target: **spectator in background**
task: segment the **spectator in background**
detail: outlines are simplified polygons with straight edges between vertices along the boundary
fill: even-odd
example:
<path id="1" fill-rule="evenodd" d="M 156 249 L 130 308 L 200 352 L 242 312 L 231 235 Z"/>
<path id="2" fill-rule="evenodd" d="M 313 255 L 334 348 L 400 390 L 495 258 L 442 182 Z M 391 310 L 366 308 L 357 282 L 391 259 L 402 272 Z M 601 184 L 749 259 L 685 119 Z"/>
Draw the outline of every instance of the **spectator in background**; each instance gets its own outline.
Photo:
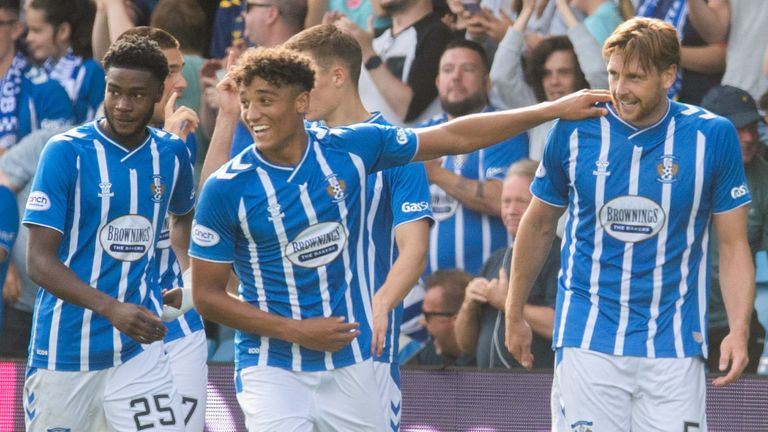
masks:
<path id="1" fill-rule="evenodd" d="M 537 102 L 553 100 L 561 95 L 570 93 L 583 88 L 608 88 L 607 74 L 599 46 L 583 25 L 578 25 L 569 30 L 569 37 L 559 36 L 545 39 L 531 52 L 527 62 L 527 75 L 523 66 L 524 31 L 536 5 L 536 0 L 522 0 L 523 4 L 521 11 L 513 25 L 509 27 L 497 50 L 490 73 L 492 87 L 490 95 L 493 104 L 502 108 L 515 108 L 527 106 Z M 529 159 L 539 160 L 542 155 L 546 138 L 552 124 L 545 123 L 529 131 Z"/>
<path id="2" fill-rule="evenodd" d="M 356 1 L 338 0 L 308 0 L 308 11 L 305 26 L 307 28 L 321 23 L 326 13 L 340 14 L 348 18 L 361 28 L 371 30 L 369 27 L 371 18 L 372 20 L 374 34 L 379 34 L 391 24 L 383 9 L 380 7 L 379 0 L 360 0 Z"/>
<path id="3" fill-rule="evenodd" d="M 33 60 L 40 63 L 51 79 L 57 81 L 65 90 L 73 106 L 76 124 L 80 124 L 93 119 L 104 98 L 105 81 L 103 68 L 92 58 L 91 33 L 95 12 L 94 7 L 90 0 L 73 0 L 65 2 L 58 0 L 27 0 L 25 8 L 25 19 L 28 30 L 26 38 L 28 51 Z"/>
<path id="4" fill-rule="evenodd" d="M 41 69 L 30 66 L 24 56 L 16 50 L 16 43 L 25 30 L 19 20 L 19 0 L 0 0 L 0 71 L 0 75 L 3 85 L 3 91 L 0 97 L 0 156 L 23 137 L 32 131 L 41 128 L 54 128 L 63 124 L 70 124 L 73 120 L 73 111 L 67 95 L 63 88 L 53 80 L 49 80 L 46 73 Z"/>
<path id="5" fill-rule="evenodd" d="M 383 116 L 394 124 L 410 124 L 428 119 L 439 112 L 435 82 L 440 57 L 446 45 L 452 38 L 451 31 L 433 10 L 432 0 L 381 0 L 381 6 L 392 20 L 392 27 L 374 39 L 373 35 L 345 17 L 335 21 L 339 27 L 350 32 L 356 38 L 362 49 L 364 65 L 359 84 L 360 94 L 364 104 L 370 110 L 381 111 Z"/>
<path id="6" fill-rule="evenodd" d="M 272 47 L 281 44 L 303 29 L 307 11 L 307 0 L 263 0 L 259 1 L 246 1 L 244 6 L 245 28 L 245 33 L 248 39 L 257 46 Z"/>
<path id="7" fill-rule="evenodd" d="M 243 46 L 247 45 L 244 33 L 244 5 L 246 0 L 221 0 L 215 14 L 210 46 L 208 54 L 209 58 L 216 59 L 222 59 L 226 57 L 227 49 L 233 46 Z"/>
<path id="8" fill-rule="evenodd" d="M 499 249 L 486 261 L 479 275 L 468 284 L 464 300 L 455 322 L 455 331 L 458 343 L 463 353 L 476 356 L 478 367 L 485 368 L 503 367 L 520 369 L 520 365 L 505 348 L 504 308 L 507 295 L 509 269 L 514 239 L 520 221 L 532 198 L 529 188 L 539 163 L 529 160 L 521 160 L 511 165 L 504 180 L 501 198 L 502 216 L 506 230 L 512 239 L 510 246 Z M 524 316 L 534 333 L 531 348 L 534 358 L 533 368 L 552 368 L 554 364 L 554 354 L 551 343 L 554 320 L 554 308 L 557 291 L 557 277 L 560 263 L 559 256 L 560 237 L 555 237 L 547 259 L 531 291 L 524 309 Z"/>
<path id="9" fill-rule="evenodd" d="M 101 60 L 112 43 L 124 32 L 132 27 L 148 24 L 151 11 L 158 0 L 93 0 L 96 5 L 96 16 L 94 20 L 92 38 L 93 55 L 96 60 Z"/>
<path id="10" fill-rule="evenodd" d="M 464 354 L 459 347 L 456 337 L 454 325 L 456 316 L 464 300 L 466 288 L 472 277 L 469 273 L 455 269 L 453 270 L 440 270 L 430 275 L 426 281 L 426 292 L 423 304 L 423 324 L 427 329 L 431 339 L 423 349 L 411 360 L 410 364 L 444 366 L 475 366 L 474 356 Z"/>
<path id="11" fill-rule="evenodd" d="M 17 237 L 19 226 L 19 218 L 15 195 L 7 186 L 0 185 L 0 289 L 4 285 L 9 264 L 11 260 L 11 252 Z M 0 335 L 3 335 L 3 322 L 6 297 L 5 292 L 0 292 Z"/>
<path id="12" fill-rule="evenodd" d="M 0 357 L 27 358 L 32 321 L 32 315 L 35 299 L 39 286 L 29 278 L 26 265 L 28 236 L 29 230 L 25 225 L 20 225 L 16 241 L 12 251 L 10 264 L 3 289 L 4 304 L 4 322 L 0 336 Z M 42 149 L 51 137 L 70 129 L 71 125 L 64 125 L 57 128 L 33 131 L 22 139 L 13 147 L 0 157 L 0 185 L 9 189 L 16 194 L 16 201 L 20 220 L 23 215 Z"/>
<path id="13" fill-rule="evenodd" d="M 768 250 L 768 165 L 761 155 L 762 147 L 758 138 L 758 123 L 762 122 L 754 100 L 746 91 L 727 85 L 712 88 L 703 98 L 702 107 L 714 113 L 728 118 L 736 128 L 741 150 L 742 159 L 749 189 L 752 200 L 749 206 L 747 225 L 747 235 L 753 259 L 759 250 Z M 710 239 L 710 266 L 711 270 L 709 305 L 709 354 L 707 360 L 710 372 L 718 372 L 718 363 L 721 354 L 720 349 L 722 341 L 729 332 L 728 322 L 719 280 L 719 252 L 718 243 L 714 234 Z M 749 363 L 745 369 L 746 373 L 756 373 L 762 356 L 766 331 L 758 319 L 757 310 L 753 310 L 748 343 Z"/>
<path id="14" fill-rule="evenodd" d="M 436 221 L 430 234 L 430 241 L 428 273 L 440 269 L 457 268 L 475 275 L 494 250 L 507 246 L 507 234 L 500 216 L 500 198 L 504 174 L 511 163 L 528 155 L 528 140 L 526 134 L 521 134 L 479 151 L 432 160 L 426 163 L 427 173 L 429 179 L 433 213 Z M 488 103 L 488 92 L 490 85 L 488 76 L 489 64 L 482 47 L 476 43 L 465 39 L 458 39 L 449 43 L 439 61 L 439 68 L 436 83 L 440 103 L 445 113 L 419 125 L 428 126 L 444 123 L 452 119 L 475 113 L 495 111 Z"/>
<path id="15" fill-rule="evenodd" d="M 620 0 L 621 6 L 613 0 L 556 0 L 556 5 L 560 14 L 564 19 L 569 29 L 577 25 L 579 21 L 571 9 L 571 7 L 587 16 L 582 21 L 584 26 L 595 39 L 600 46 L 620 23 L 634 15 L 634 11 L 630 0 Z"/>

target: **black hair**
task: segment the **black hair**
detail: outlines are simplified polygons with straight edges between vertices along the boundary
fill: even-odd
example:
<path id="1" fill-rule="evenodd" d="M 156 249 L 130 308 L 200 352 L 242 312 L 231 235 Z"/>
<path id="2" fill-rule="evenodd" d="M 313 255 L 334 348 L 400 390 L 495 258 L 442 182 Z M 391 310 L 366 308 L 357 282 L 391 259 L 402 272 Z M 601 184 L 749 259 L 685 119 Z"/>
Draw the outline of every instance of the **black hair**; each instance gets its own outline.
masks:
<path id="1" fill-rule="evenodd" d="M 68 23 L 71 30 L 70 41 L 70 45 L 74 54 L 81 57 L 88 58 L 92 57 L 91 35 L 95 16 L 95 7 L 90 0 L 30 0 L 29 7 L 40 10 L 45 14 L 45 21 L 53 26 L 55 32 L 64 23 Z"/>
<path id="2" fill-rule="evenodd" d="M 112 44 L 102 60 L 104 70 L 107 71 L 113 67 L 120 68 L 148 70 L 162 85 L 169 73 L 169 67 L 165 56 L 157 43 L 146 37 L 126 35 L 119 38 Z"/>

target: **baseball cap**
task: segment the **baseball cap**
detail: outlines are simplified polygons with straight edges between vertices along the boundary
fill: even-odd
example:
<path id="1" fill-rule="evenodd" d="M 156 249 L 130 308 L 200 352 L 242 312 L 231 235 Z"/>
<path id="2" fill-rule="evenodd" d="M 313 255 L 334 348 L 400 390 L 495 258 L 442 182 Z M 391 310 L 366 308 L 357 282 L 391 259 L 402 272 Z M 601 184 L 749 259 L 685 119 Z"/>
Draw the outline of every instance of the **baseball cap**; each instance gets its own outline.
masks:
<path id="1" fill-rule="evenodd" d="M 705 95 L 702 100 L 702 107 L 714 113 L 727 118 L 733 123 L 736 128 L 741 128 L 758 121 L 762 119 L 757 109 L 756 103 L 750 94 L 739 88 L 727 85 L 722 85 L 711 88 Z"/>

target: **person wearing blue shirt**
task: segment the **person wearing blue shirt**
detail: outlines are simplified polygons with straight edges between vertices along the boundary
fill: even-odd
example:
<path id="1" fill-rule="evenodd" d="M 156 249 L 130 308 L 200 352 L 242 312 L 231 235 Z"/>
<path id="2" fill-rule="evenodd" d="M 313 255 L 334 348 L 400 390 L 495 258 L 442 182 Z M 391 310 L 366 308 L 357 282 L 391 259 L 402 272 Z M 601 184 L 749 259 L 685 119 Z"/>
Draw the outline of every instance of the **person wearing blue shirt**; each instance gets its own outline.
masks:
<path id="1" fill-rule="evenodd" d="M 143 37 L 124 37 L 112 44 L 104 59 L 106 76 L 105 116 L 50 139 L 43 152 L 26 206 L 24 222 L 29 229 L 28 270 L 31 278 L 41 286 L 36 301 L 24 398 L 27 430 L 127 430 L 150 428 L 171 431 L 184 431 L 181 400 L 172 378 L 162 341 L 166 331 L 159 317 L 162 299 L 157 280 L 156 249 L 167 212 L 173 214 L 173 227 L 187 233 L 195 196 L 189 155 L 181 140 L 161 130 L 146 127 L 160 98 L 169 66 L 157 43 Z"/>
<path id="2" fill-rule="evenodd" d="M 603 45 L 612 97 L 605 118 L 574 121 L 558 120 L 552 131 L 531 189 L 534 197 L 517 231 L 506 309 L 506 345 L 517 361 L 531 368 L 531 332 L 522 315 L 528 293 L 547 254 L 561 213 L 566 212 L 553 337 L 555 372 L 552 390 L 553 430 L 570 430 L 581 426 L 595 430 L 651 430 L 670 431 L 706 429 L 706 388 L 708 261 L 709 226 L 712 221 L 720 252 L 720 278 L 731 331 L 722 341 L 719 371 L 727 373 L 712 382 L 718 387 L 737 380 L 747 363 L 747 344 L 754 293 L 755 276 L 746 233 L 750 194 L 742 164 L 739 142 L 733 125 L 727 120 L 695 106 L 677 103 L 667 98 L 667 91 L 674 83 L 680 59 L 680 47 L 674 26 L 656 19 L 634 18 L 620 25 Z"/>
<path id="3" fill-rule="evenodd" d="M 493 146 L 466 154 L 460 154 L 430 161 L 426 165 L 430 183 L 433 210 L 436 222 L 430 234 L 428 273 L 441 269 L 459 268 L 476 275 L 494 251 L 504 247 L 508 244 L 508 235 L 501 219 L 500 200 L 502 184 L 507 168 L 514 162 L 528 156 L 528 136 L 524 133 L 499 142 Z M 477 43 L 463 39 L 450 42 L 441 56 L 436 83 L 443 114 L 418 126 L 429 126 L 443 123 L 451 119 L 474 113 L 496 111 L 488 103 L 488 92 L 490 88 L 489 71 L 490 67 L 484 49 Z"/>
<path id="4" fill-rule="evenodd" d="M 0 288 L 4 284 L 10 261 L 11 252 L 17 236 L 19 227 L 19 218 L 15 195 L 13 191 L 7 187 L 0 185 Z M 0 295 L 0 335 L 2 332 L 4 304 L 2 295 Z"/>
<path id="5" fill-rule="evenodd" d="M 207 340 L 202 319 L 197 311 L 190 307 L 179 307 L 169 310 L 167 306 L 181 306 L 185 302 L 182 294 L 178 305 L 164 305 L 164 311 L 161 316 L 168 330 L 164 342 L 177 389 L 182 398 L 183 418 L 187 432 L 202 431 L 204 427 L 207 398 L 207 380 L 208 376 L 207 359 Z M 128 36 L 146 37 L 158 44 L 168 63 L 169 72 L 163 83 L 163 91 L 159 102 L 155 104 L 150 126 L 160 128 L 177 136 L 185 143 L 190 162 L 194 162 L 196 153 L 195 130 L 199 122 L 197 115 L 191 108 L 181 105 L 176 107 L 176 102 L 186 89 L 187 83 L 182 73 L 184 61 L 178 40 L 167 32 L 158 28 L 142 26 L 125 31 L 121 37 Z M 189 288 L 183 277 L 182 267 L 188 268 L 186 252 L 184 246 L 178 249 L 182 256 L 178 257 L 172 246 L 170 226 L 170 218 L 165 219 L 157 245 L 157 260 L 160 289 L 170 291 L 164 297 L 167 301 L 173 289 Z M 186 290 L 187 296 L 191 296 L 191 292 Z"/>
<path id="6" fill-rule="evenodd" d="M 26 40 L 31 57 L 42 66 L 51 79 L 59 83 L 65 90 L 74 109 L 76 123 L 81 124 L 93 119 L 104 98 L 105 79 L 103 68 L 92 58 L 91 41 L 91 32 L 95 13 L 93 5 L 87 0 L 78 0 L 66 2 L 55 0 L 33 0 L 27 2 L 25 8 L 25 21 L 28 29 Z"/>
<path id="7" fill-rule="evenodd" d="M 1 0 L 0 5 L 0 74 L 3 84 L 3 92 L 0 96 L 0 155 L 17 143 L 19 139 L 40 128 L 55 128 L 64 124 L 70 124 L 73 120 L 73 110 L 66 93 L 60 85 L 49 78 L 43 70 L 29 65 L 27 61 L 15 48 L 16 41 L 22 36 L 24 29 L 19 19 L 19 0 Z"/>
<path id="8" fill-rule="evenodd" d="M 304 129 L 304 116 L 309 109 L 315 74 L 311 61 L 299 54 L 279 47 L 247 51 L 218 86 L 220 109 L 201 177 L 207 179 L 201 193 L 192 230 L 190 253 L 195 305 L 204 317 L 236 329 L 236 388 L 248 427 L 255 430 L 381 430 L 385 428 L 379 402 L 371 357 L 373 333 L 371 293 L 365 267 L 366 201 L 367 179 L 371 173 L 416 160 L 432 159 L 450 152 L 470 152 L 555 117 L 581 118 L 605 112 L 592 104 L 608 98 L 608 92 L 598 90 L 581 92 L 550 104 L 462 119 L 417 131 L 367 123 L 341 128 Z M 229 146 L 236 123 L 241 118 L 249 127 L 255 143 L 227 163 Z M 239 297 L 232 296 L 225 291 L 232 267 L 240 280 Z"/>
<path id="9" fill-rule="evenodd" d="M 372 301 L 374 366 L 386 424 L 394 431 L 399 431 L 401 400 L 398 347 L 403 311 L 402 301 L 416 284 L 426 265 L 429 230 L 432 220 L 429 202 L 429 192 L 425 169 L 422 163 L 414 163 L 403 166 L 390 168 L 370 175 L 367 180 L 366 203 L 368 214 L 366 218 L 367 237 L 365 242 L 367 277 L 374 293 Z M 363 105 L 357 90 L 362 54 L 358 43 L 353 37 L 330 24 L 312 27 L 295 35 L 282 46 L 303 53 L 311 58 L 316 66 L 315 86 L 310 93 L 311 103 L 305 119 L 317 121 L 330 128 L 342 127 L 357 123 L 388 124 L 380 113 L 369 113 Z M 367 142 L 359 142 L 359 146 L 366 146 Z"/>

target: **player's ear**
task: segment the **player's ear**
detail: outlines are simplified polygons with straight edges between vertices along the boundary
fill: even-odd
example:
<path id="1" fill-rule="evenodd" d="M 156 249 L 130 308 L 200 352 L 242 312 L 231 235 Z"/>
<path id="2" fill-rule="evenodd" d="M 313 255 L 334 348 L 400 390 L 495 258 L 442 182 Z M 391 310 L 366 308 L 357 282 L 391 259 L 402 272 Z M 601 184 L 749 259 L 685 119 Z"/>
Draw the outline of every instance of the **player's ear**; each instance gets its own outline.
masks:
<path id="1" fill-rule="evenodd" d="M 301 114 L 305 114 L 308 110 L 310 101 L 310 95 L 309 91 L 301 91 L 297 96 L 295 100 L 295 104 L 296 112 Z"/>
<path id="2" fill-rule="evenodd" d="M 341 87 L 348 79 L 348 73 L 343 67 L 339 66 L 334 66 L 331 71 L 333 84 L 337 88 Z"/>

